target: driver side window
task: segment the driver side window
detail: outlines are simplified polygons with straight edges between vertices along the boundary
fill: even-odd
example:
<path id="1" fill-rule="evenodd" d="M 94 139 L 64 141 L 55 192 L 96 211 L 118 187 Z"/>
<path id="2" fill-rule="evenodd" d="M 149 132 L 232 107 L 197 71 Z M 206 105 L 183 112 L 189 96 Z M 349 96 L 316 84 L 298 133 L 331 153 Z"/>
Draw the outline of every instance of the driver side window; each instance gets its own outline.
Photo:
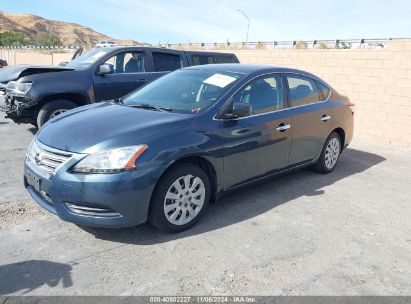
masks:
<path id="1" fill-rule="evenodd" d="M 252 114 L 258 114 L 265 113 L 277 110 L 282 109 L 286 107 L 283 96 L 283 89 L 282 85 L 281 76 L 278 74 L 260 77 L 252 81 L 241 90 L 234 98 L 234 102 L 238 102 L 247 103 L 251 105 L 252 109 Z"/>
<path id="2" fill-rule="evenodd" d="M 145 71 L 144 66 L 144 55 L 140 52 L 127 52 L 125 53 L 120 53 L 115 55 L 106 61 L 105 64 L 109 64 L 113 65 L 114 69 L 114 74 L 125 73 L 136 73 Z"/>

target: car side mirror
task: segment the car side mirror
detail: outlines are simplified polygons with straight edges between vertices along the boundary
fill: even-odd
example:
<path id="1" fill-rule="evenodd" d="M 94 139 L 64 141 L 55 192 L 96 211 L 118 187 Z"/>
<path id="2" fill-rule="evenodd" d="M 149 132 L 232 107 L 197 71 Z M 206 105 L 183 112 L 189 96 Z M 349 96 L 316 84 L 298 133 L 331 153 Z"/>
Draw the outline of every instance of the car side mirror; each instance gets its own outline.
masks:
<path id="1" fill-rule="evenodd" d="M 102 75 L 103 77 L 103 75 L 112 74 L 114 73 L 114 66 L 111 64 L 103 64 L 99 66 L 98 75 Z"/>
<path id="2" fill-rule="evenodd" d="M 224 118 L 229 119 L 235 119 L 237 118 L 249 116 L 252 112 L 252 108 L 250 104 L 242 102 L 234 102 L 232 108 L 231 112 L 229 112 L 223 115 Z"/>
<path id="3" fill-rule="evenodd" d="M 66 66 L 68 63 L 69 62 L 60 62 L 58 65 L 62 67 Z"/>

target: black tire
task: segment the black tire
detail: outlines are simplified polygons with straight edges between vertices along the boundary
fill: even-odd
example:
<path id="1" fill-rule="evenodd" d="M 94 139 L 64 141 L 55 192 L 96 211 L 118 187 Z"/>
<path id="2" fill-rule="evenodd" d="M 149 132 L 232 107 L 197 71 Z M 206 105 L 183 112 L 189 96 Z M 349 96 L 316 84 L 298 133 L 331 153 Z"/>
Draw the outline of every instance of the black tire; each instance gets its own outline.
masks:
<path id="1" fill-rule="evenodd" d="M 183 231 L 195 225 L 204 213 L 208 206 L 210 199 L 211 188 L 209 178 L 205 172 L 201 168 L 194 164 L 190 163 L 182 163 L 172 168 L 161 177 L 154 191 L 150 205 L 149 216 L 149 222 L 155 227 L 164 232 L 168 232 L 175 233 Z M 168 220 L 165 214 L 165 197 L 172 184 L 180 178 L 189 174 L 195 177 L 199 177 L 203 183 L 205 191 L 204 201 L 196 216 L 195 216 L 187 223 L 179 225 L 174 224 Z M 179 204 L 176 199 L 172 204 Z M 177 208 L 175 211 L 170 211 L 169 215 L 177 211 Z M 189 214 L 188 211 L 181 211 L 182 212 L 188 212 L 185 214 Z M 184 191 L 188 189 L 183 189 Z"/>
<path id="2" fill-rule="evenodd" d="M 313 167 L 314 170 L 318 172 L 323 174 L 327 174 L 333 171 L 338 163 L 339 158 L 341 151 L 342 144 L 340 135 L 336 132 L 332 132 L 328 137 L 325 143 L 321 152 L 321 154 L 317 162 Z M 337 159 L 333 165 L 331 167 L 326 165 L 327 149 L 327 148 L 331 141 L 336 139 L 337 141 L 338 139 L 338 144 L 339 150 L 338 152 Z"/>
<path id="3" fill-rule="evenodd" d="M 53 113 L 59 110 L 68 110 L 76 107 L 78 106 L 74 103 L 70 101 L 66 100 L 51 100 L 41 107 L 41 108 L 38 113 L 36 121 L 37 121 L 37 127 L 40 128 L 49 120 Z"/>

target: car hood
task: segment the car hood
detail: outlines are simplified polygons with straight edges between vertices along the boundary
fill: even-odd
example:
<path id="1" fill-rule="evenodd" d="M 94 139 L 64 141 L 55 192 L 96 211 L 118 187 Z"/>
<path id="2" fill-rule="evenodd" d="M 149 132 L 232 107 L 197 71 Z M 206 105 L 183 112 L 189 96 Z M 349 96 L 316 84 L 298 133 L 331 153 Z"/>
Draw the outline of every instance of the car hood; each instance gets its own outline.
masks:
<path id="1" fill-rule="evenodd" d="M 13 66 L 9 66 L 0 70 L 0 82 L 7 82 L 19 79 L 21 77 L 36 74 L 40 74 L 54 72 L 69 71 L 73 69 L 71 69 L 62 67 L 50 66 L 23 65 L 17 65 Z"/>
<path id="2" fill-rule="evenodd" d="M 173 130 L 188 125 L 193 118 L 193 114 L 183 114 L 168 112 L 164 112 L 140 109 L 117 104 L 110 102 L 99 103 L 77 108 L 60 115 L 46 123 L 37 135 L 38 140 L 46 145 L 58 149 L 78 153 L 92 153 L 100 150 L 147 143 L 154 140 L 156 135 L 162 135 L 168 130 Z"/>

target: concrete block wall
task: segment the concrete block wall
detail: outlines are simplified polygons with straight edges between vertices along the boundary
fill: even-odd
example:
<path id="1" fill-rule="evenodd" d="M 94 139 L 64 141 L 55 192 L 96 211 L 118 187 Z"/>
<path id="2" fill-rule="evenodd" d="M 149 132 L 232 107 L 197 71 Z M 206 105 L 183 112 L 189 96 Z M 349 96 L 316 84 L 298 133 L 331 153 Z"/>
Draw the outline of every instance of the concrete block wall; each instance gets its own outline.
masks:
<path id="1" fill-rule="evenodd" d="M 26 51 L 7 49 L 0 49 L 0 58 L 7 60 L 9 65 L 26 64 L 53 65 L 57 65 L 61 62 L 65 61 L 69 61 L 72 57 L 73 53 L 71 52 L 57 53 L 41 53 L 34 51 L 36 50 L 30 51 Z"/>
<path id="2" fill-rule="evenodd" d="M 236 53 L 242 63 L 250 63 L 271 64 L 302 69 L 314 73 L 327 82 L 341 93 L 348 96 L 355 105 L 355 135 L 370 137 L 378 142 L 394 144 L 411 148 L 411 41 L 391 41 L 386 49 L 307 49 L 299 50 L 295 49 L 259 50 L 226 50 Z"/>
<path id="3" fill-rule="evenodd" d="M 257 63 L 293 67 L 309 71 L 317 75 L 326 81 L 341 93 L 346 95 L 356 104 L 355 123 L 355 136 L 367 136 L 379 142 L 403 146 L 411 148 L 411 40 L 396 40 L 390 42 L 387 48 L 381 49 L 275 49 L 268 50 L 260 49 L 230 49 L 225 51 L 236 53 L 242 63 Z M 62 61 L 69 61 L 72 55 L 71 53 L 44 54 L 26 51 L 0 50 L 0 56 L 8 60 L 11 65 L 24 63 L 56 65 Z M 224 51 L 222 48 L 217 51 Z"/>

